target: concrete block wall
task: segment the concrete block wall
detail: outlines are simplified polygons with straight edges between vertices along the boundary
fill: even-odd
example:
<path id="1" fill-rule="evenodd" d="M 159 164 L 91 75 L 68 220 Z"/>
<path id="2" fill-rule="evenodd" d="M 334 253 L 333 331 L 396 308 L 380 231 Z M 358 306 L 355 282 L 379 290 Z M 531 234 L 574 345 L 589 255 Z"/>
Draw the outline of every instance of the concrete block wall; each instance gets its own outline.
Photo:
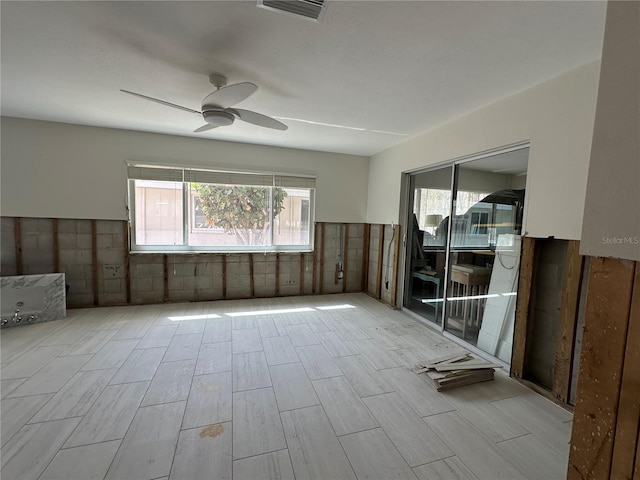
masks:
<path id="1" fill-rule="evenodd" d="M 222 260 L 219 256 L 208 254 L 197 255 L 169 254 L 166 256 L 167 270 L 168 302 L 177 302 L 215 300 L 223 298 L 223 274 Z M 226 278 L 232 278 L 234 284 L 244 285 L 246 280 L 235 274 Z M 239 264 L 241 255 L 235 255 L 236 262 L 229 262 L 231 266 Z M 132 258 L 144 257 L 147 255 L 133 255 Z M 155 279 L 156 283 L 165 279 L 162 274 L 159 281 Z M 153 271 L 154 275 L 158 273 L 157 267 Z M 227 292 L 233 289 L 228 285 Z M 156 299 L 153 303 L 158 303 Z"/>
<path id="2" fill-rule="evenodd" d="M 247 298 L 251 297 L 250 289 L 251 283 L 249 258 L 249 254 L 236 254 L 234 255 L 227 255 L 226 260 L 226 274 L 227 286 L 226 290 L 227 298 Z"/>
<path id="3" fill-rule="evenodd" d="M 343 291 L 343 279 L 337 279 L 336 273 L 340 259 L 340 251 L 342 242 L 339 224 L 324 224 L 324 232 L 323 236 L 325 244 L 323 247 L 324 251 L 323 293 L 338 293 Z M 344 225 L 343 232 L 344 234 Z"/>
<path id="4" fill-rule="evenodd" d="M 0 276 L 9 276 L 16 275 L 17 270 L 16 259 L 15 232 L 14 230 L 15 222 L 14 218 L 10 217 L 2 217 L 0 220 L 0 257 L 1 261 L 0 266 Z"/>
<path id="5" fill-rule="evenodd" d="M 92 274 L 92 226 L 90 220 L 27 218 L 2 217 L 0 225 L 1 246 L 0 251 L 0 274 L 4 276 L 60 272 L 65 273 L 66 281 L 70 288 L 67 300 L 69 305 L 80 306 L 89 306 L 93 304 Z M 21 250 L 20 263 L 16 254 L 17 246 Z M 57 259 L 55 249 L 56 237 L 54 233 L 57 229 Z M 19 246 L 15 244 L 19 231 Z"/>
<path id="6" fill-rule="evenodd" d="M 370 231 L 369 256 L 367 283 L 367 293 L 375 297 L 378 293 L 377 277 L 379 261 L 379 254 L 381 246 L 380 241 L 380 232 L 384 227 L 384 225 L 377 224 L 379 225 L 371 225 Z"/>
<path id="7" fill-rule="evenodd" d="M 148 304 L 163 303 L 165 294 L 164 289 L 164 256 L 161 254 L 147 254 L 143 255 L 132 255 L 129 260 L 131 297 L 131 303 L 136 304 Z"/>
<path id="8" fill-rule="evenodd" d="M 393 294 L 394 288 L 396 257 L 394 241 L 396 241 L 394 235 L 398 235 L 399 227 L 395 225 L 395 229 L 390 225 L 385 225 L 384 228 L 383 266 L 381 293 L 381 298 L 385 303 L 392 304 L 394 303 Z"/>
<path id="9" fill-rule="evenodd" d="M 128 254 L 128 224 L 124 221 L 77 219 L 47 219 L 2 217 L 1 222 L 1 274 L 7 276 L 20 274 L 64 272 L 69 289 L 67 299 L 68 307 L 106 306 L 132 304 L 150 304 L 170 302 L 205 301 L 223 299 L 284 296 L 292 295 L 362 291 L 363 266 L 364 224 L 342 224 L 343 236 L 340 236 L 340 224 L 323 223 L 320 227 L 325 229 L 325 243 L 316 241 L 316 251 L 303 253 L 173 254 Z M 335 282 L 335 268 L 341 245 L 344 251 L 345 278 Z M 324 254 L 325 268 L 323 285 L 319 284 L 319 258 Z M 17 245 L 22 248 L 19 255 Z"/>
<path id="10" fill-rule="evenodd" d="M 361 291 L 363 283 L 362 276 L 364 249 L 364 240 L 365 224 L 350 224 L 348 231 L 348 241 L 345 255 L 347 259 L 346 270 L 346 289 L 348 292 L 355 291 Z"/>
<path id="11" fill-rule="evenodd" d="M 368 294 L 380 299 L 387 304 L 394 305 L 397 301 L 398 293 L 400 289 L 397 284 L 398 266 L 399 258 L 396 242 L 401 242 L 401 238 L 402 234 L 399 226 L 395 224 L 395 236 L 399 238 L 394 238 L 394 225 L 370 225 L 370 235 L 368 255 L 368 270 L 366 280 L 366 290 Z M 380 270 L 380 263 L 382 263 L 382 269 Z"/>
<path id="12" fill-rule="evenodd" d="M 119 221 L 97 220 L 95 224 L 98 271 L 98 302 L 102 305 L 117 305 L 127 303 L 126 270 L 126 262 L 128 243 L 128 232 L 126 222 Z"/>
<path id="13" fill-rule="evenodd" d="M 67 305 L 81 307 L 94 305 L 93 280 L 93 251 L 92 246 L 93 226 L 91 220 L 59 219 L 57 222 L 59 258 L 58 271 L 65 273 L 66 282 L 69 287 L 67 298 Z M 23 252 L 22 259 L 25 266 L 36 262 L 36 258 Z M 50 270 L 36 273 L 48 273 L 57 272 L 54 265 Z"/>
<path id="14" fill-rule="evenodd" d="M 265 254 L 253 254 L 254 286 L 254 295 L 257 297 L 271 297 L 276 296 L 276 262 L 277 258 L 275 254 L 269 253 Z M 284 281 L 280 276 L 280 284 Z M 281 254 L 279 260 L 283 259 Z M 282 262 L 279 267 L 282 268 Z"/>
<path id="15" fill-rule="evenodd" d="M 52 271 L 54 266 L 54 259 L 53 219 L 23 218 L 20 223 L 22 255 L 32 257 L 36 261 L 23 264 L 23 274 L 36 274 L 45 271 Z"/>
<path id="16" fill-rule="evenodd" d="M 316 240 L 317 246 L 317 254 L 321 256 L 317 266 L 323 269 L 322 276 L 322 285 L 318 287 L 324 293 L 357 292 L 363 291 L 363 275 L 365 235 L 365 224 L 346 224 L 324 223 L 321 227 L 319 236 Z M 338 272 L 340 263 L 342 263 L 343 275 L 340 279 Z"/>
<path id="17" fill-rule="evenodd" d="M 313 259 L 311 256 L 311 265 L 306 257 L 301 259 L 300 254 L 296 253 L 281 254 L 279 256 L 279 295 L 300 295 L 301 285 L 300 269 L 302 260 L 303 277 L 304 276 L 302 287 L 305 293 L 311 293 L 312 281 L 312 263 Z"/>

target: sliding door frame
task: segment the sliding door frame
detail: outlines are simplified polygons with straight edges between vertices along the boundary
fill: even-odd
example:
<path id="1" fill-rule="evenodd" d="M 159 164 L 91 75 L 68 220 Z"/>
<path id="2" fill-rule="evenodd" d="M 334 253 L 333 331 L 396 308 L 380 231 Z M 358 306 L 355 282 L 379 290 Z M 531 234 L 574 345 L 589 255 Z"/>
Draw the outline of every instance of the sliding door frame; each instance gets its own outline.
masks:
<path id="1" fill-rule="evenodd" d="M 528 148 L 530 149 L 530 141 L 525 141 L 502 147 L 466 156 L 403 172 L 401 186 L 400 211 L 400 218 L 404 228 L 403 245 L 402 254 L 399 260 L 398 271 L 401 276 L 398 280 L 398 285 L 401 291 L 398 297 L 401 301 L 400 307 L 402 311 L 451 340 L 479 355 L 508 366 L 505 362 L 479 349 L 470 343 L 446 331 L 446 321 L 449 307 L 447 300 L 449 293 L 449 268 L 451 252 L 450 246 L 453 226 L 451 219 L 454 213 L 456 199 L 454 195 L 457 191 L 459 171 L 460 166 L 477 160 Z M 450 190 L 451 196 L 445 253 L 443 306 L 442 306 L 440 324 L 429 321 L 405 306 L 410 291 L 405 282 L 411 280 L 411 265 L 409 248 L 411 248 L 411 240 L 408 235 L 413 221 L 413 180 L 416 175 L 432 172 L 447 167 L 452 167 Z M 524 236 L 527 213 L 526 202 L 520 234 Z"/>

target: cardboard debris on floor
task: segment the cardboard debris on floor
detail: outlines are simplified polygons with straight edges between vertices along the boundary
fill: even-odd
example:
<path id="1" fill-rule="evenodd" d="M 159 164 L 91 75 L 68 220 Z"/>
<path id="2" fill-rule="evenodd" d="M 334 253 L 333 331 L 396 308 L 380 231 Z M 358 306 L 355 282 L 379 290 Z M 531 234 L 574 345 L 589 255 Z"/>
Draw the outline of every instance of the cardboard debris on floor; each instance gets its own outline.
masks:
<path id="1" fill-rule="evenodd" d="M 457 352 L 457 353 L 429 360 L 424 362 L 418 363 L 414 369 L 414 372 L 422 376 L 436 387 L 437 391 L 443 391 L 470 384 L 493 380 L 495 368 L 501 368 L 501 365 L 489 362 L 465 352 Z"/>

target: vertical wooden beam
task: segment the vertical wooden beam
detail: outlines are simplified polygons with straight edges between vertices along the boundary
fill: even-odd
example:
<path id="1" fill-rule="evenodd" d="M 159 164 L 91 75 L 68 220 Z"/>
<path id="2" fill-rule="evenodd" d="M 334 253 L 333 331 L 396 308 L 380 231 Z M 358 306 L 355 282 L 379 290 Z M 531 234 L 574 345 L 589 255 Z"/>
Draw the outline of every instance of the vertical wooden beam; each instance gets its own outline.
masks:
<path id="1" fill-rule="evenodd" d="M 368 279 L 369 269 L 370 229 L 371 225 L 367 223 L 364 224 L 363 245 L 362 271 L 361 290 L 364 292 L 368 292 Z"/>
<path id="2" fill-rule="evenodd" d="M 381 299 L 382 287 L 382 274 L 383 270 L 384 250 L 385 224 L 379 224 L 378 263 L 377 268 L 376 289 L 375 296 L 377 299 Z"/>
<path id="3" fill-rule="evenodd" d="M 93 302 L 95 306 L 99 306 L 99 290 L 98 267 L 97 237 L 97 221 L 95 220 L 91 220 L 92 238 L 92 280 Z"/>
<path id="4" fill-rule="evenodd" d="M 254 262 L 253 253 L 249 253 L 249 263 L 250 285 L 250 294 L 251 298 L 255 297 L 255 292 L 254 271 Z"/>
<path id="5" fill-rule="evenodd" d="M 319 237 L 318 234 L 319 224 L 316 222 L 314 226 L 314 245 L 313 256 L 312 263 L 313 261 L 312 270 L 312 294 L 315 294 L 317 289 L 317 266 L 318 260 L 317 256 L 318 246 L 318 241 Z"/>
<path id="6" fill-rule="evenodd" d="M 163 302 L 169 302 L 169 265 L 168 254 L 163 254 Z"/>
<path id="7" fill-rule="evenodd" d="M 16 268 L 16 275 L 23 275 L 24 270 L 23 267 L 22 244 L 21 243 L 21 221 L 20 217 L 14 217 L 14 244 L 15 248 Z"/>
<path id="8" fill-rule="evenodd" d="M 277 253 L 276 254 L 276 261 L 275 282 L 275 295 L 276 297 L 280 295 L 280 256 L 279 252 Z"/>
<path id="9" fill-rule="evenodd" d="M 401 231 L 401 227 L 399 224 L 395 226 L 396 232 L 395 232 L 393 249 L 394 253 L 393 261 L 392 266 L 392 282 L 391 299 L 391 303 L 394 308 L 397 307 L 397 288 L 399 264 L 400 242 Z"/>
<path id="10" fill-rule="evenodd" d="M 123 221 L 124 246 L 123 244 L 125 259 L 125 276 L 126 302 L 127 304 L 131 303 L 131 273 L 130 264 L 129 241 L 129 225 L 128 221 Z"/>
<path id="11" fill-rule="evenodd" d="M 511 376 L 521 379 L 523 378 L 524 367 L 526 355 L 526 341 L 528 326 L 529 307 L 531 296 L 535 254 L 535 239 L 530 237 L 525 237 L 523 241 L 518 286 L 518 291 L 516 307 L 513 344 L 511 366 Z"/>
<path id="12" fill-rule="evenodd" d="M 59 237 L 58 218 L 54 218 L 52 221 L 53 245 L 53 253 L 54 273 L 60 273 L 60 260 L 59 241 Z"/>
<path id="13" fill-rule="evenodd" d="M 636 262 L 634 284 L 630 310 L 620 394 L 620 399 L 617 411 L 618 415 L 615 433 L 611 472 L 610 479 L 627 479 L 634 478 L 634 461 L 637 468 L 640 458 L 636 458 L 636 453 L 640 447 L 640 441 L 638 437 L 640 430 L 640 393 L 639 389 L 640 383 L 640 262 Z"/>
<path id="14" fill-rule="evenodd" d="M 569 241 L 565 263 L 560 313 L 556 345 L 556 352 L 553 385 L 552 390 L 554 397 L 564 403 L 568 402 L 571 383 L 573 354 L 581 283 L 583 271 L 583 258 L 579 253 L 580 241 Z"/>
<path id="15" fill-rule="evenodd" d="M 305 257 L 304 253 L 300 253 L 300 295 L 304 295 L 305 279 Z"/>
<path id="16" fill-rule="evenodd" d="M 222 258 L 222 298 L 225 299 L 227 298 L 227 255 L 223 253 Z"/>
<path id="17" fill-rule="evenodd" d="M 343 284 L 342 289 L 343 293 L 347 291 L 348 267 L 348 257 L 349 235 L 349 224 L 347 223 L 344 228 L 343 256 L 342 260 L 343 270 L 343 276 L 342 280 Z"/>
<path id="18" fill-rule="evenodd" d="M 585 314 L 585 325 L 582 343 L 576 405 L 574 414 L 567 479 L 572 480 L 609 478 L 610 473 L 618 408 L 631 302 L 635 262 L 608 258 L 592 258 L 590 264 L 589 281 Z"/>
<path id="19" fill-rule="evenodd" d="M 326 226 L 323 222 L 320 226 L 321 230 L 321 239 L 320 262 L 319 269 L 320 267 L 319 278 L 319 293 L 323 295 L 324 271 L 324 261 L 325 239 L 325 234 Z"/>

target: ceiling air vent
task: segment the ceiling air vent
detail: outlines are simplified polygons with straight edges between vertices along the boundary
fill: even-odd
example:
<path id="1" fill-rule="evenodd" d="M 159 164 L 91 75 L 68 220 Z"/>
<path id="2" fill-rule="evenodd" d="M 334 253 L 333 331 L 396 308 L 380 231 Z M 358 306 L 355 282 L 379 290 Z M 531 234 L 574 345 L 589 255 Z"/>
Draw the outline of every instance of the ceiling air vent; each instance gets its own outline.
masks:
<path id="1" fill-rule="evenodd" d="M 258 6 L 266 9 L 304 17 L 305 18 L 315 20 L 319 20 L 325 0 L 258 0 L 257 3 Z"/>

